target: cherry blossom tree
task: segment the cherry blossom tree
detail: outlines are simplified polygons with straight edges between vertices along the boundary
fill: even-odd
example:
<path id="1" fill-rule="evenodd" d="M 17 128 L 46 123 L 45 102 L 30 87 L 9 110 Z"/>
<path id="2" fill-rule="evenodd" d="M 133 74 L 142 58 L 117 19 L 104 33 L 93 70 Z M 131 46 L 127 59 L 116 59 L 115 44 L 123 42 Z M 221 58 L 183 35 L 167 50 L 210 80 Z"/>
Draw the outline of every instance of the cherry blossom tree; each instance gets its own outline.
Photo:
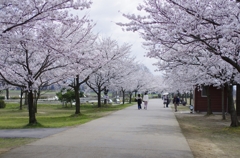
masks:
<path id="1" fill-rule="evenodd" d="M 60 78 L 66 77 L 63 75 L 67 69 L 64 69 L 69 63 L 68 57 L 70 56 L 71 50 L 66 43 L 71 43 L 71 41 L 66 41 L 68 35 L 76 31 L 73 29 L 88 29 L 91 25 L 89 19 L 86 17 L 80 18 L 69 14 L 69 11 L 74 10 L 81 10 L 90 7 L 91 2 L 86 0 L 41 0 L 37 1 L 33 0 L 29 1 L 24 0 L 22 1 L 9 0 L 0 2 L 0 21 L 1 25 L 0 30 L 0 51 L 1 55 L 0 68 L 0 73 L 1 79 L 5 81 L 6 83 L 14 86 L 21 87 L 28 91 L 29 119 L 29 124 L 36 124 L 37 122 L 33 105 L 33 91 L 39 87 L 40 80 L 47 79 L 43 77 L 47 72 L 51 71 L 51 76 L 48 75 L 47 81 L 54 82 Z M 79 34 L 79 41 L 87 35 Z M 53 73 L 55 69 L 59 73 Z"/>
<path id="2" fill-rule="evenodd" d="M 129 100 L 131 103 L 133 93 L 135 93 L 135 97 L 136 97 L 136 93 L 142 94 L 146 92 L 149 92 L 156 91 L 156 89 L 161 85 L 157 84 L 157 82 L 156 77 L 150 72 L 148 68 L 143 65 L 139 64 L 141 65 L 136 65 L 135 69 L 137 69 L 132 73 L 131 74 L 123 85 L 125 85 L 121 88 L 124 89 L 129 93 Z"/>
<path id="3" fill-rule="evenodd" d="M 214 84 L 223 85 L 222 83 L 227 83 L 231 88 L 231 84 L 239 83 L 240 62 L 239 43 L 239 6 L 240 4 L 232 0 L 201 1 L 169 0 L 164 1 L 156 0 L 146 0 L 144 4 L 139 5 L 138 10 L 146 12 L 147 16 L 125 15 L 131 22 L 119 25 L 126 27 L 128 31 L 137 31 L 146 42 L 144 44 L 149 51 L 147 56 L 151 57 L 167 59 L 174 59 L 172 62 L 179 66 L 179 62 L 175 59 L 185 59 L 184 64 L 181 62 L 182 67 L 188 67 L 192 61 L 187 59 L 198 57 L 205 58 L 207 62 L 207 68 L 202 65 L 197 65 L 197 70 L 201 70 L 201 75 L 205 75 L 203 82 L 205 84 L 212 84 L 212 79 L 214 78 Z M 229 103 L 231 109 L 232 121 L 231 126 L 238 126 L 238 121 L 236 120 L 234 107 L 232 103 Z M 218 62 L 227 64 L 223 64 L 225 67 L 217 65 Z M 185 71 L 179 68 L 173 71 L 180 70 L 179 74 Z M 200 83 L 198 82 L 192 83 L 196 85 Z M 230 70 L 230 73 L 229 73 L 224 70 Z"/>
<path id="4" fill-rule="evenodd" d="M 128 93 L 129 87 L 131 87 L 133 82 L 137 82 L 134 80 L 136 79 L 134 75 L 137 70 L 137 64 L 134 57 L 125 56 L 115 63 L 116 65 L 117 63 L 117 68 L 116 72 L 118 72 L 118 77 L 115 78 L 111 80 L 111 84 L 108 85 L 109 89 L 116 91 L 121 91 L 122 93 L 123 98 L 122 99 L 122 104 L 125 104 L 125 95 L 127 91 Z M 131 98 L 129 99 L 130 103 L 131 103 Z"/>
<path id="5" fill-rule="evenodd" d="M 127 93 L 129 96 L 129 103 L 131 103 L 133 96 L 134 92 L 135 94 L 135 98 L 137 93 L 141 94 L 147 91 L 149 91 L 153 90 L 153 88 L 157 87 L 156 85 L 152 86 L 153 76 L 149 70 L 146 66 L 138 63 L 131 63 L 133 64 L 129 74 L 123 78 L 117 81 L 117 82 L 121 83 L 116 85 L 117 89 L 121 91 L 123 95 L 123 104 L 125 101 L 125 94 Z M 129 68 L 131 67 L 129 66 L 128 66 Z"/>
<path id="6" fill-rule="evenodd" d="M 159 51 L 160 54 L 166 53 L 169 51 L 175 50 L 180 53 L 183 52 L 190 54 L 197 51 L 192 51 L 194 50 L 201 49 L 206 50 L 218 56 L 223 60 L 229 63 L 240 72 L 238 46 L 239 27 L 238 20 L 239 4 L 231 0 L 223 1 L 225 0 L 219 0 L 212 2 L 206 1 L 196 1 L 192 2 L 169 0 L 164 1 L 154 0 L 147 0 L 144 5 L 139 5 L 138 9 L 142 11 L 146 11 L 149 16 L 123 15 L 132 21 L 127 24 L 119 24 L 127 27 L 127 30 L 132 31 L 138 31 L 146 41 L 145 45 Z M 149 52 L 148 56 L 155 57 L 157 54 Z"/>
<path id="7" fill-rule="evenodd" d="M 141 94 L 142 93 L 150 90 L 151 89 L 150 82 L 151 84 L 151 80 L 153 76 L 150 71 L 145 65 L 141 64 L 140 64 L 136 67 L 138 67 L 138 71 L 136 72 L 137 80 L 136 78 L 135 89 L 135 98 L 137 92 Z"/>
<path id="8" fill-rule="evenodd" d="M 65 43 L 61 45 L 65 45 L 65 51 L 61 46 L 60 48 L 60 52 L 70 52 L 65 56 L 68 60 L 68 65 L 64 68 L 68 71 L 65 71 L 65 77 L 64 84 L 62 85 L 69 86 L 73 89 L 74 89 L 75 95 L 76 106 L 75 114 L 80 114 L 80 104 L 79 89 L 80 85 L 84 83 L 89 79 L 89 75 L 90 75 L 98 70 L 105 62 L 102 58 L 102 52 L 98 51 L 96 51 L 95 45 L 95 41 L 98 37 L 91 32 L 91 31 L 94 25 L 89 24 L 89 23 L 84 27 L 84 22 L 80 25 L 78 24 L 74 26 L 75 25 L 71 24 L 71 26 L 73 25 L 73 29 L 69 30 L 68 27 L 64 30 L 65 37 L 64 42 Z M 66 78 L 67 75 L 70 78 Z M 65 81 L 70 81 L 70 83 Z M 101 61 L 103 62 L 98 62 Z"/>
<path id="9" fill-rule="evenodd" d="M 124 58 L 129 56 L 131 46 L 128 44 L 124 44 L 120 46 L 118 44 L 116 40 L 113 40 L 109 38 L 104 38 L 106 39 L 103 39 L 98 43 L 96 47 L 98 51 L 102 52 L 102 57 L 103 59 L 109 61 L 104 65 L 98 71 L 91 75 L 89 79 L 86 83 L 97 95 L 98 97 L 98 107 L 101 107 L 101 92 L 105 91 L 106 96 L 108 91 L 109 87 L 109 86 L 113 84 L 112 82 L 113 80 L 117 80 L 123 78 L 125 74 L 125 69 L 121 69 L 122 61 L 121 59 L 125 59 Z"/>

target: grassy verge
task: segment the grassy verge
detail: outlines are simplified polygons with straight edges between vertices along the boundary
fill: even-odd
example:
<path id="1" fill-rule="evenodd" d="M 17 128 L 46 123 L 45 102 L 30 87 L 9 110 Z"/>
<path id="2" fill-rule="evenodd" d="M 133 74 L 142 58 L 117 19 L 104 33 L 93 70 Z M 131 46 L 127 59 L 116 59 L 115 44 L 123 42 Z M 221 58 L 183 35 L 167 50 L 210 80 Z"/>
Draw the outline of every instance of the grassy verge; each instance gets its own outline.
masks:
<path id="1" fill-rule="evenodd" d="M 39 106 L 38 104 L 38 109 L 36 114 L 36 118 L 38 122 L 38 124 L 39 125 L 33 127 L 39 128 L 39 127 L 43 128 L 53 128 L 71 126 L 82 124 L 97 118 L 105 116 L 112 112 L 122 109 L 129 106 L 133 105 L 134 104 L 114 105 L 104 105 L 100 108 L 99 108 L 95 105 L 90 104 L 88 105 L 82 105 L 80 110 L 81 114 L 79 115 L 74 115 L 75 111 L 75 107 L 62 107 L 62 105 L 54 105 L 40 104 Z M 0 129 L 3 129 L 30 128 L 27 126 L 29 117 L 28 116 L 28 111 L 25 107 L 23 110 L 19 110 L 19 105 L 16 103 L 12 103 L 10 104 L 8 103 L 5 109 L 0 109 Z"/>
<path id="2" fill-rule="evenodd" d="M 0 109 L 0 129 L 11 129 L 32 128 L 54 128 L 72 126 L 79 125 L 101 117 L 108 115 L 113 112 L 119 110 L 123 109 L 132 105 L 136 103 L 120 105 L 103 105 L 100 109 L 95 105 L 81 105 L 81 115 L 74 115 L 75 111 L 75 107 L 62 107 L 62 105 L 52 105 L 42 104 L 38 105 L 38 111 L 36 114 L 36 116 L 38 123 L 37 125 L 33 127 L 34 126 L 28 127 L 28 111 L 25 107 L 23 110 L 19 110 L 19 105 L 16 103 L 7 103 L 6 109 Z M 24 138 L 0 138 L 0 154 L 10 149 L 32 142 L 38 139 Z"/>
<path id="3" fill-rule="evenodd" d="M 222 120 L 221 115 L 215 115 L 207 116 L 204 114 L 197 114 L 199 113 L 190 114 L 189 106 L 179 106 L 178 108 L 179 112 L 175 113 L 177 119 L 184 135 L 187 140 L 195 158 L 201 158 L 206 157 L 211 158 L 236 157 L 240 157 L 239 145 L 240 143 L 240 128 L 230 128 L 230 117 L 228 114 L 226 120 Z"/>
<path id="4" fill-rule="evenodd" d="M 37 140 L 38 139 L 28 138 L 0 138 L 0 154 L 5 152 L 13 148 L 27 144 Z"/>

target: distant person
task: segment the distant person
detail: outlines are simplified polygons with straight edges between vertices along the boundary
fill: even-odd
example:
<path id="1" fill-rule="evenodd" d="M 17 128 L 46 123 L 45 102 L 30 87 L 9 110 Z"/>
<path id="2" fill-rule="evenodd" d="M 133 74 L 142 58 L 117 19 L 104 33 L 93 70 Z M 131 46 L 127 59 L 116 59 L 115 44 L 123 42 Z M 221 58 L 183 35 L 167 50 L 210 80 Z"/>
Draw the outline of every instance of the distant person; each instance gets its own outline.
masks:
<path id="1" fill-rule="evenodd" d="M 173 99 L 173 103 L 175 108 L 175 112 L 177 112 L 177 106 L 179 105 L 180 99 L 175 95 Z"/>
<path id="2" fill-rule="evenodd" d="M 147 92 L 146 92 L 144 96 L 143 95 L 144 108 L 146 111 L 147 109 L 147 107 L 149 99 Z"/>
<path id="3" fill-rule="evenodd" d="M 166 101 L 165 96 L 162 97 L 164 108 L 165 108 Z"/>
<path id="4" fill-rule="evenodd" d="M 137 95 L 136 100 L 138 104 L 138 110 L 142 109 L 141 107 L 142 101 L 142 99 L 139 93 L 138 96 Z"/>
<path id="5" fill-rule="evenodd" d="M 169 100 L 168 94 L 166 97 L 166 107 L 167 109 L 170 101 Z"/>
<path id="6" fill-rule="evenodd" d="M 163 105 L 164 103 L 164 108 L 167 107 L 168 107 L 169 102 L 168 95 L 164 96 L 164 97 L 163 101 L 164 99 Z"/>

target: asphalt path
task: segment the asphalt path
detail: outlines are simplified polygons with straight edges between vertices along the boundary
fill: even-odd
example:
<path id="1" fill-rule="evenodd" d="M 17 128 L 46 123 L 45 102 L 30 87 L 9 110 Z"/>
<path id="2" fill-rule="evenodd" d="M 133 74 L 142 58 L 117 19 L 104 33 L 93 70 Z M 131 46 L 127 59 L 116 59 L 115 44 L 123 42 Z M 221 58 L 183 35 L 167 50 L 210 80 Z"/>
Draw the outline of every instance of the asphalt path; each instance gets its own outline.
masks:
<path id="1" fill-rule="evenodd" d="M 0 138 L 44 138 L 54 134 L 59 133 L 65 130 L 70 129 L 68 128 L 38 128 L 34 129 L 12 129 L 0 130 Z"/>
<path id="2" fill-rule="evenodd" d="M 94 120 L 85 124 L 67 129 L 59 129 L 63 131 L 57 131 L 34 142 L 11 150 L 1 155 L 0 158 L 67 158 L 65 157 L 74 158 L 193 158 L 193 155 L 185 138 L 182 133 L 173 111 L 171 108 L 163 108 L 162 99 L 151 99 L 147 110 L 138 110 L 136 105 L 127 108 L 113 113 L 105 117 Z"/>

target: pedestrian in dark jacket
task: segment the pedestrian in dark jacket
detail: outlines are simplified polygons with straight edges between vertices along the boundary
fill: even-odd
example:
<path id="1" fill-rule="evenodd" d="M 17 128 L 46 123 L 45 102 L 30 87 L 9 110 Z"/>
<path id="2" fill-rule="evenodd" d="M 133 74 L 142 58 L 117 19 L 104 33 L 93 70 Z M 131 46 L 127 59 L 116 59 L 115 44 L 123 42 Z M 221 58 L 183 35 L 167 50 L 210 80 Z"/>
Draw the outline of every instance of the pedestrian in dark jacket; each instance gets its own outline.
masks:
<path id="1" fill-rule="evenodd" d="M 138 96 L 137 95 L 136 100 L 138 104 L 138 110 L 140 110 L 141 109 L 142 99 L 139 93 Z"/>
<path id="2" fill-rule="evenodd" d="M 173 99 L 173 103 L 175 108 L 175 112 L 177 112 L 177 106 L 179 105 L 179 101 L 180 101 L 178 97 L 175 95 Z"/>

